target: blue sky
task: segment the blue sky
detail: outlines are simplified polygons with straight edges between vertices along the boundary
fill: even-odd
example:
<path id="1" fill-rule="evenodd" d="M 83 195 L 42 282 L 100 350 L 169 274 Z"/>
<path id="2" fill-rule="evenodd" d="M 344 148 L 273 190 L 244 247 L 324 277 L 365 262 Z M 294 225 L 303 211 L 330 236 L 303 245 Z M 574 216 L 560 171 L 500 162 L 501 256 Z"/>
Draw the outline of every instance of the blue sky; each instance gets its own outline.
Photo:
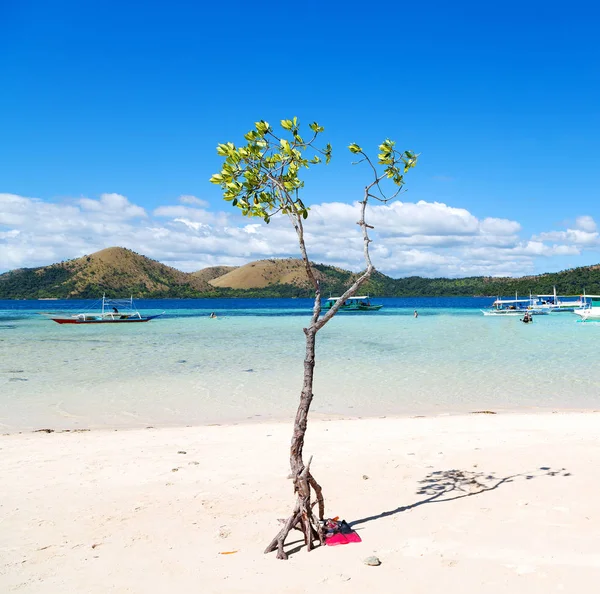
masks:
<path id="1" fill-rule="evenodd" d="M 407 176 L 407 191 L 393 209 L 372 211 L 376 224 L 375 266 L 392 276 L 525 275 L 600 262 L 600 239 L 597 232 L 600 147 L 600 47 L 596 40 L 597 9 L 590 3 L 514 2 L 430 2 L 411 7 L 342 2 L 292 4 L 268 2 L 199 3 L 195 2 L 12 2 L 0 3 L 0 70 L 4 88 L 0 98 L 0 271 L 76 257 L 112 245 L 122 245 L 184 270 L 195 270 L 212 264 L 238 264 L 260 258 L 298 255 L 293 234 L 283 220 L 266 229 L 256 221 L 244 221 L 230 209 L 207 179 L 220 168 L 214 145 L 224 141 L 238 142 L 258 118 L 274 123 L 295 115 L 306 123 L 316 120 L 326 128 L 325 139 L 335 147 L 332 165 L 311 170 L 306 177 L 306 201 L 313 206 L 313 226 L 308 229 L 312 259 L 356 269 L 362 265 L 352 202 L 359 199 L 368 172 L 352 165 L 346 146 L 353 141 L 373 152 L 386 136 L 421 154 L 418 166 Z"/>

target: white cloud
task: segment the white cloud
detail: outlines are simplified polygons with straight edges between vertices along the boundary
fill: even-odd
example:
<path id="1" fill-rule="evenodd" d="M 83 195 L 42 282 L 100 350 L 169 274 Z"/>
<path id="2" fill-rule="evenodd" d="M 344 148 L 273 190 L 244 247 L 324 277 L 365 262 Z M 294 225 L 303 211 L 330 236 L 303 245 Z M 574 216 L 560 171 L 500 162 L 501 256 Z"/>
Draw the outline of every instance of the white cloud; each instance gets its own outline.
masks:
<path id="1" fill-rule="evenodd" d="M 369 223 L 376 227 L 380 235 L 390 236 L 435 235 L 470 235 L 478 231 L 479 221 L 466 210 L 450 207 L 441 203 L 430 203 L 422 201 L 411 203 L 397 201 L 387 205 L 372 205 L 369 210 Z M 335 202 L 313 206 L 311 210 L 311 224 L 330 226 L 333 219 L 336 226 L 341 227 L 347 230 L 349 225 L 354 224 L 358 221 L 360 214 L 360 208 L 358 203 L 350 204 Z"/>
<path id="2" fill-rule="evenodd" d="M 22 224 L 26 221 L 28 213 L 31 207 L 40 201 L 33 200 L 12 194 L 0 193 L 0 204 L 3 206 L 0 210 L 0 225 L 7 226 L 18 226 Z"/>
<path id="3" fill-rule="evenodd" d="M 123 246 L 185 271 L 191 271 L 214 265 L 238 265 L 259 258 L 299 256 L 296 233 L 285 215 L 275 216 L 269 226 L 258 220 L 250 221 L 239 216 L 234 209 L 229 213 L 212 211 L 204 201 L 192 196 L 181 196 L 172 204 L 161 205 L 149 213 L 120 194 L 106 193 L 95 199 L 85 197 L 60 203 L 56 203 L 9 194 L 0 194 L 0 271 L 26 266 L 37 266 L 81 256 L 109 246 Z M 396 202 L 389 204 L 369 205 L 368 222 L 376 228 L 370 231 L 372 258 L 378 270 L 393 276 L 421 275 L 426 276 L 518 275 L 534 273 L 536 260 L 559 256 L 577 256 L 582 250 L 597 247 L 599 243 L 595 220 L 589 216 L 578 216 L 573 229 L 544 232 L 530 238 L 521 236 L 521 226 L 517 221 L 488 217 L 480 220 L 468 211 L 439 202 Z M 355 270 L 364 268 L 362 232 L 356 224 L 360 216 L 358 204 L 331 202 L 313 205 L 305 224 L 305 236 L 310 256 L 313 260 Z"/>
<path id="4" fill-rule="evenodd" d="M 77 201 L 83 210 L 101 213 L 106 217 L 121 219 L 127 219 L 140 217 L 144 219 L 147 215 L 145 209 L 129 202 L 127 198 L 119 194 L 113 193 L 106 193 L 101 195 L 100 200 L 95 200 L 87 198 L 82 198 Z"/>
<path id="5" fill-rule="evenodd" d="M 480 231 L 483 233 L 489 233 L 498 236 L 508 236 L 517 234 L 521 229 L 521 225 L 517 222 L 504 219 L 492 218 L 485 218 L 480 224 Z"/>
<path id="6" fill-rule="evenodd" d="M 578 229 L 569 229 L 562 231 L 543 232 L 533 238 L 542 242 L 562 242 L 585 248 L 586 247 L 590 248 L 600 246 L 600 237 L 598 232 L 591 232 Z"/>
<path id="7" fill-rule="evenodd" d="M 192 221 L 183 217 L 173 218 L 173 222 L 182 224 L 195 231 L 206 230 L 208 233 L 210 230 L 210 226 L 204 223 L 197 221 Z"/>
<path id="8" fill-rule="evenodd" d="M 578 254 L 582 249 L 596 249 L 600 248 L 600 235 L 597 230 L 597 226 L 595 220 L 589 214 L 576 217 L 574 227 L 563 230 L 559 230 L 544 232 L 534 236 L 532 240 L 546 244 L 551 242 L 560 244 L 564 244 L 561 249 L 565 251 L 565 245 L 577 250 Z M 560 246 L 554 246 L 556 253 Z M 572 251 L 567 250 L 569 254 Z"/>
<path id="9" fill-rule="evenodd" d="M 188 195 L 183 195 L 178 198 L 180 203 L 190 205 L 194 205 L 198 207 L 205 208 L 209 207 L 209 203 L 194 196 Z"/>
<path id="10" fill-rule="evenodd" d="M 5 232 L 0 232 L 0 239 L 4 239 L 9 240 L 7 239 L 12 239 L 18 236 L 20 232 L 19 230 L 13 229 L 13 230 Z"/>
<path id="11" fill-rule="evenodd" d="M 171 218 L 180 217 L 199 222 L 209 222 L 213 217 L 211 213 L 203 209 L 180 205 L 171 205 L 169 206 L 163 206 L 156 208 L 153 212 L 153 216 L 164 218 Z"/>
<path id="12" fill-rule="evenodd" d="M 594 232 L 598 229 L 596 223 L 592 217 L 588 215 L 584 215 L 576 218 L 575 227 L 577 229 L 588 232 Z"/>

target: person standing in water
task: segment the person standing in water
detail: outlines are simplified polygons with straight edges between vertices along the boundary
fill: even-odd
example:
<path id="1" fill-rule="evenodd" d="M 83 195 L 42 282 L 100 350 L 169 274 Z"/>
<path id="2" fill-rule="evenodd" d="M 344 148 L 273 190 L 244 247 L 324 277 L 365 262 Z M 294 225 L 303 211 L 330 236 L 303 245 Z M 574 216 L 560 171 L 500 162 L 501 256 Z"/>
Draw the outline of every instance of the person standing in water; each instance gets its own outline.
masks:
<path id="1" fill-rule="evenodd" d="M 418 318 L 418 314 L 417 310 L 414 310 L 414 318 Z"/>

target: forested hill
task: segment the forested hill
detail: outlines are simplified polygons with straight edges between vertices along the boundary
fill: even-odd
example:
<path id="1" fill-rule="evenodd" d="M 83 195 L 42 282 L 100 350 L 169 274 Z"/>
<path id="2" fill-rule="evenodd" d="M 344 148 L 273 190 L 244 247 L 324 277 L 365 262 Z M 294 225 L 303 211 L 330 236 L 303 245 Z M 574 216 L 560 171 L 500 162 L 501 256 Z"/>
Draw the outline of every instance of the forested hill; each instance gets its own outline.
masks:
<path id="1" fill-rule="evenodd" d="M 257 261 L 238 267 L 225 266 L 208 268 L 192 273 L 185 273 L 126 249 L 114 247 L 84 257 L 44 267 L 14 270 L 0 275 L 0 299 L 73 298 L 98 298 L 104 293 L 111 297 L 166 298 L 205 297 L 311 297 L 313 292 L 305 277 L 303 263 L 297 259 L 273 259 Z M 551 293 L 555 285 L 559 294 L 600 294 L 600 264 L 547 274 L 515 278 L 471 277 L 457 279 L 413 277 L 394 279 L 377 272 L 360 292 L 376 296 L 509 296 L 517 292 L 521 295 Z M 323 297 L 340 295 L 355 279 L 356 273 L 323 264 L 313 264 L 314 275 L 320 280 Z"/>
<path id="2" fill-rule="evenodd" d="M 600 294 L 600 266 L 594 266 L 575 268 L 560 272 L 514 278 L 504 277 L 468 277 L 459 279 L 410 277 L 395 280 L 391 279 L 388 293 L 382 286 L 383 294 L 394 296 L 511 296 L 516 292 L 521 296 L 526 297 L 530 294 L 552 294 L 554 285 L 559 295 L 578 295 L 584 292 L 591 294 Z"/>

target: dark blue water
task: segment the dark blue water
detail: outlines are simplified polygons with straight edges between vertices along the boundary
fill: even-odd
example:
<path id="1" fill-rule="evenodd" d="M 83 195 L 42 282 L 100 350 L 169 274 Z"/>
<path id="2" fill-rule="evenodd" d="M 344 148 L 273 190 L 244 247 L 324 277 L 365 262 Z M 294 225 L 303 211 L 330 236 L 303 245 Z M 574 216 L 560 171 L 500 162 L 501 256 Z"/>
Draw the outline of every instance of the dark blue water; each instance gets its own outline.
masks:
<path id="1" fill-rule="evenodd" d="M 135 300 L 135 304 L 141 312 L 149 314 L 165 311 L 165 317 L 202 317 L 214 311 L 218 316 L 303 316 L 311 314 L 313 299 L 269 298 L 236 298 L 234 299 L 143 299 Z M 495 299 L 488 297 L 407 297 L 405 298 L 372 298 L 373 304 L 383 304 L 383 308 L 377 312 L 372 312 L 365 315 L 387 316 L 392 315 L 411 315 L 415 309 L 428 315 L 439 313 L 447 313 L 452 309 L 457 314 L 466 314 L 479 313 L 480 309 L 489 307 Z M 90 312 L 99 310 L 99 300 L 71 300 L 0 300 L 0 323 L 4 324 L 11 321 L 33 316 L 41 312 Z M 344 311 L 342 315 L 356 315 Z"/>

